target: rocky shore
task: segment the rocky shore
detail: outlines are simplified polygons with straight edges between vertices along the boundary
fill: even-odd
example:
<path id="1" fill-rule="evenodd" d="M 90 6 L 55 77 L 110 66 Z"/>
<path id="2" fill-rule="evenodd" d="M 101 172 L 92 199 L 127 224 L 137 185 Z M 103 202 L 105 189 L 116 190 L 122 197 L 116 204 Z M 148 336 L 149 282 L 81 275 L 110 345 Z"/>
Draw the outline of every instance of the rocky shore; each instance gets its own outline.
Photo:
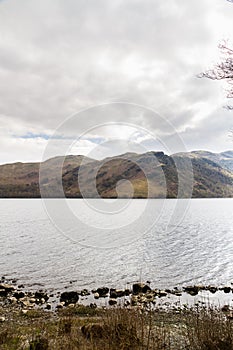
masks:
<path id="1" fill-rule="evenodd" d="M 153 350 L 180 350 L 184 349 L 194 350 L 207 348 L 211 349 L 233 349 L 233 321 L 232 296 L 233 286 L 187 286 L 165 290 L 152 288 L 149 283 L 135 283 L 126 289 L 109 288 L 105 286 L 90 290 L 67 290 L 54 293 L 50 293 L 44 290 L 29 291 L 22 285 L 17 285 L 16 281 L 2 279 L 0 285 L 0 349 L 10 350 L 14 349 L 21 350 L 65 350 L 69 349 L 86 350 L 116 350 L 120 349 L 129 350 L 133 349 L 138 350 L 144 349 Z M 204 294 L 210 295 L 227 296 L 229 301 L 220 307 L 211 308 L 207 301 L 197 299 Z M 187 297 L 190 305 L 181 301 Z"/>
<path id="2" fill-rule="evenodd" d="M 167 289 L 154 289 L 150 287 L 150 282 L 144 283 L 140 282 L 132 284 L 131 288 L 123 289 L 109 288 L 105 286 L 90 290 L 86 289 L 78 290 L 73 290 L 51 293 L 41 289 L 37 291 L 27 291 L 24 285 L 17 285 L 15 280 L 8 281 L 3 276 L 0 282 L 0 305 L 4 307 L 11 305 L 21 309 L 26 314 L 28 310 L 35 309 L 42 309 L 55 311 L 67 307 L 71 307 L 79 304 L 95 308 L 99 306 L 109 307 L 116 306 L 132 307 L 155 306 L 164 306 L 167 308 L 171 307 L 175 308 L 175 304 L 179 307 L 187 307 L 187 303 L 193 304 L 193 301 L 204 304 L 209 301 L 210 295 L 218 294 L 218 298 L 224 300 L 224 295 L 229 297 L 227 299 L 227 304 L 230 310 L 232 298 L 233 286 L 206 286 L 202 285 L 186 286 L 181 288 Z M 193 299 L 197 296 L 202 296 L 200 300 Z M 206 301 L 202 301 L 205 294 Z M 226 308 L 226 304 L 221 306 Z"/>

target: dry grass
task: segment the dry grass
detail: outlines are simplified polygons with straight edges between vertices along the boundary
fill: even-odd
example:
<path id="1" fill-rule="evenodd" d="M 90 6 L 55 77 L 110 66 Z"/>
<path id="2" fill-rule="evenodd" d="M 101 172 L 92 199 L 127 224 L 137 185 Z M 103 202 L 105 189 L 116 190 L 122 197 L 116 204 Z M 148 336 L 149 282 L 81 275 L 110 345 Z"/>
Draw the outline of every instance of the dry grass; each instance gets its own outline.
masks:
<path id="1" fill-rule="evenodd" d="M 191 309 L 184 311 L 148 311 L 136 309 L 116 308 L 105 310 L 98 309 L 94 310 L 84 306 L 63 309 L 58 313 L 41 312 L 33 311 L 24 316 L 19 310 L 4 322 L 0 324 L 0 350 L 7 350 L 101 350 L 183 350 L 233 350 L 232 321 L 226 317 L 222 311 L 214 309 Z"/>
<path id="2" fill-rule="evenodd" d="M 229 318 L 221 311 L 217 309 L 209 308 L 205 308 L 199 309 L 198 308 L 191 310 L 186 316 L 188 347 L 189 345 L 188 349 L 193 350 L 233 350 L 233 321 Z"/>

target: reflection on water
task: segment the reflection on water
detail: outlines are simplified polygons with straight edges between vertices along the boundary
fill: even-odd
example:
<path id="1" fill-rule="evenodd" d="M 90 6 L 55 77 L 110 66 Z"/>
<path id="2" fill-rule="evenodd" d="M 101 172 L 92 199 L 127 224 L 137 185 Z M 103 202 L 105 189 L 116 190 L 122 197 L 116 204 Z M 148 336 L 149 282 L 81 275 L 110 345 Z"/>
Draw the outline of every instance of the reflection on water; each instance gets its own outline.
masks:
<path id="1" fill-rule="evenodd" d="M 109 216 L 101 215 L 102 225 L 99 216 L 90 218 L 93 225 L 89 227 L 86 222 L 89 214 L 83 200 L 69 200 L 68 204 L 80 218 L 74 222 L 70 222 L 64 213 L 58 210 L 62 200 L 53 201 L 53 208 L 57 207 L 56 215 L 62 223 L 63 227 L 67 228 L 66 235 L 61 234 L 48 217 L 41 200 L 0 200 L 1 219 L 0 226 L 0 243 L 1 247 L 0 264 L 1 275 L 19 279 L 20 283 L 36 288 L 40 285 L 46 288 L 62 289 L 73 281 L 72 287 L 82 288 L 86 287 L 90 288 L 105 285 L 119 287 L 125 287 L 129 283 L 140 280 L 151 280 L 151 287 L 166 288 L 196 283 L 224 285 L 233 281 L 233 273 L 231 264 L 233 257 L 233 230 L 232 226 L 233 212 L 233 199 L 193 199 L 184 205 L 184 200 L 179 208 L 185 215 L 181 217 L 180 213 L 176 214 L 171 221 L 171 213 L 177 205 L 176 200 L 167 200 L 162 210 L 162 201 L 151 199 L 147 205 L 144 200 L 133 200 L 133 208 L 136 219 L 131 221 L 130 212 L 119 213 L 117 220 Z M 98 224 L 96 229 L 94 225 L 95 219 Z M 123 206 L 125 200 L 119 200 Z"/>

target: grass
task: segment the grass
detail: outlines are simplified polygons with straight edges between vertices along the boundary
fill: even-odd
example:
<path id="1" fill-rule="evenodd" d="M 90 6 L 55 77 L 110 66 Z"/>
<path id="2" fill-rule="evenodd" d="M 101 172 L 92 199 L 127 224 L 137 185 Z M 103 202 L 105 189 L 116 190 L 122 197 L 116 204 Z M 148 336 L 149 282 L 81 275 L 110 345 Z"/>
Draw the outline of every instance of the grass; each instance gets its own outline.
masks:
<path id="1" fill-rule="evenodd" d="M 233 322 L 221 310 L 208 308 L 196 308 L 192 309 L 167 311 L 119 308 L 105 309 L 95 309 L 84 306 L 66 308 L 55 313 L 38 310 L 32 310 L 25 315 L 19 310 L 0 309 L 2 315 L 4 311 L 7 318 L 5 322 L 0 323 L 0 350 L 73 350 L 77 349 L 84 350 L 180 350 L 233 350 Z"/>

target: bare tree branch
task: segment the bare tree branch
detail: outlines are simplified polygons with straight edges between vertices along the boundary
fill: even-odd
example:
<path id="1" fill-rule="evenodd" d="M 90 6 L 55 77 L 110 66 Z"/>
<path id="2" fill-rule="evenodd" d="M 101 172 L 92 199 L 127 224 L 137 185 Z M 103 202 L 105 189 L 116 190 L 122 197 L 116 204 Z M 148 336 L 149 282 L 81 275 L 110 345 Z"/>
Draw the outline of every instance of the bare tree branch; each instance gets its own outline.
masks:
<path id="1" fill-rule="evenodd" d="M 222 62 L 218 63 L 211 69 L 198 75 L 198 77 L 202 77 L 201 78 L 205 77 L 214 80 L 225 80 L 228 84 L 229 88 L 227 90 L 227 97 L 229 98 L 233 98 L 233 49 L 229 47 L 228 46 L 226 42 L 222 42 L 224 43 L 219 44 L 219 48 L 223 54 L 224 58 Z M 227 0 L 232 2 L 233 2 L 233 0 Z"/>

